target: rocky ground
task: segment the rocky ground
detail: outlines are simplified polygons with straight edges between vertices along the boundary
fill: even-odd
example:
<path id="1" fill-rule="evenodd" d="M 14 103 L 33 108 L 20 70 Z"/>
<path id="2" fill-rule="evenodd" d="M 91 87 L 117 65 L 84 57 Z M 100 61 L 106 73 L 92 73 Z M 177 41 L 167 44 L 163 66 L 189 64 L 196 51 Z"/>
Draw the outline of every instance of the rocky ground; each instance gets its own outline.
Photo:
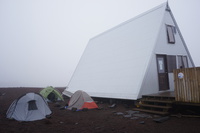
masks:
<path id="1" fill-rule="evenodd" d="M 185 117 L 175 114 L 177 116 L 170 116 L 164 117 L 164 121 L 160 123 L 153 121 L 156 119 L 162 117 L 162 116 L 133 111 L 134 106 L 128 102 L 126 105 L 126 102 L 119 102 L 112 109 L 110 102 L 102 101 L 98 101 L 97 104 L 99 107 L 99 109 L 84 111 L 80 111 L 74 112 L 63 108 L 67 103 L 69 99 L 65 96 L 65 102 L 48 103 L 52 113 L 50 118 L 45 119 L 37 121 L 27 122 L 20 122 L 15 120 L 11 120 L 6 118 L 6 112 L 12 102 L 17 98 L 23 94 L 30 92 L 39 92 L 42 88 L 0 88 L 0 133 L 42 133 L 46 132 L 51 133 L 61 133 L 59 132 L 68 133 L 66 132 L 73 133 L 132 133 L 193 133 L 200 133 L 200 118 L 191 116 L 189 117 Z M 65 88 L 57 88 L 62 92 Z"/>

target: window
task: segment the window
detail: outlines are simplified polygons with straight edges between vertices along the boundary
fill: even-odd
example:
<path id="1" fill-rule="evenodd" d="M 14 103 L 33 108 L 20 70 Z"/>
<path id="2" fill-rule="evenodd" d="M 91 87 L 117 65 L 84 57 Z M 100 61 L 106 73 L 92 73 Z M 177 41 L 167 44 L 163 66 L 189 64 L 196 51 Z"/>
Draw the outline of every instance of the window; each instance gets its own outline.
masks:
<path id="1" fill-rule="evenodd" d="M 158 67 L 158 72 L 161 73 L 165 73 L 165 61 L 163 57 L 159 58 L 161 57 L 157 57 Z"/>
<path id="2" fill-rule="evenodd" d="M 168 43 L 174 44 L 175 42 L 175 38 L 174 33 L 176 33 L 176 30 L 174 26 L 168 25 L 166 27 L 167 29 L 167 33 Z"/>
<path id="3" fill-rule="evenodd" d="M 187 56 L 178 56 L 178 68 L 188 68 L 188 63 Z"/>
<path id="4" fill-rule="evenodd" d="M 174 55 L 168 55 L 167 57 L 168 71 L 170 73 L 172 73 L 174 69 L 177 69 L 176 56 Z"/>
<path id="5" fill-rule="evenodd" d="M 32 100 L 28 102 L 28 108 L 29 112 L 31 110 L 37 110 L 38 109 L 36 103 L 36 101 L 34 100 Z"/>

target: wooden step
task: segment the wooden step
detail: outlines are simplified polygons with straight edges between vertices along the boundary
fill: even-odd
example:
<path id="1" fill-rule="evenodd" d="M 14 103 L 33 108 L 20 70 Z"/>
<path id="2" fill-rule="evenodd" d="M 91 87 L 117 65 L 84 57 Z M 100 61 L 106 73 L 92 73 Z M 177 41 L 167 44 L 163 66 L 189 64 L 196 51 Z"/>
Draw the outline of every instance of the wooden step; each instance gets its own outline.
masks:
<path id="1" fill-rule="evenodd" d="M 168 115 L 169 113 L 168 112 L 164 112 L 160 111 L 148 110 L 139 108 L 135 108 L 132 110 L 138 111 L 150 113 L 155 114 L 164 115 Z"/>
<path id="2" fill-rule="evenodd" d="M 138 106 L 139 104 L 139 108 L 138 108 L 133 109 L 139 111 L 143 112 L 152 113 L 154 114 L 165 115 L 169 114 L 170 109 L 171 109 L 174 102 L 175 102 L 175 98 L 173 93 L 169 92 L 167 92 L 165 93 L 154 94 L 148 95 L 144 95 L 143 94 L 142 99 L 137 100 L 139 101 Z"/>
<path id="3" fill-rule="evenodd" d="M 150 99 L 141 99 L 141 101 L 146 102 L 151 102 L 164 103 L 174 103 L 174 101 L 170 100 L 164 100 Z"/>
<path id="4" fill-rule="evenodd" d="M 139 106 L 150 107 L 155 108 L 168 109 L 173 108 L 170 106 L 162 106 L 149 104 L 139 104 Z"/>
<path id="5" fill-rule="evenodd" d="M 152 99 L 161 100 L 166 101 L 164 100 L 169 101 L 175 101 L 175 98 L 173 97 L 156 97 L 152 96 L 154 97 L 150 96 L 142 96 L 142 99 Z"/>

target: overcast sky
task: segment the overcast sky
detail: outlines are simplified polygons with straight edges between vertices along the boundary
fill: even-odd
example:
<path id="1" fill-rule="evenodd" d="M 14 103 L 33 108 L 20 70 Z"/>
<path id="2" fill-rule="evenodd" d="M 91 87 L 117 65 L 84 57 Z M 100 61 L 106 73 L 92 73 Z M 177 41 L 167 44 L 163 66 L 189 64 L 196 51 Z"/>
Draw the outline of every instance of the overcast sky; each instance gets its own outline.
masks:
<path id="1" fill-rule="evenodd" d="M 45 87 L 49 85 L 62 87 L 67 85 L 86 46 L 90 38 L 91 38 L 113 27 L 138 15 L 167 1 L 165 0 L 0 0 L 0 87 Z M 177 22 L 186 43 L 192 56 L 194 62 L 196 66 L 200 66 L 200 51 L 200 39 L 199 35 L 200 27 L 200 0 L 169 0 L 169 5 Z"/>

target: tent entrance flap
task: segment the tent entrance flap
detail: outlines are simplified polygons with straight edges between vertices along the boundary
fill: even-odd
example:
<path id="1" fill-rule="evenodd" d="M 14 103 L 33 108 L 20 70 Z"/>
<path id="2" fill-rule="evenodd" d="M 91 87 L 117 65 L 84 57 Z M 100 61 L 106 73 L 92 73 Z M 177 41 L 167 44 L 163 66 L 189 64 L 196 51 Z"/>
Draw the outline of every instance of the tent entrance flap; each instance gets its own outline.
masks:
<path id="1" fill-rule="evenodd" d="M 28 102 L 28 108 L 29 112 L 31 110 L 37 110 L 38 109 L 36 103 L 36 101 L 34 100 L 32 100 Z"/>

